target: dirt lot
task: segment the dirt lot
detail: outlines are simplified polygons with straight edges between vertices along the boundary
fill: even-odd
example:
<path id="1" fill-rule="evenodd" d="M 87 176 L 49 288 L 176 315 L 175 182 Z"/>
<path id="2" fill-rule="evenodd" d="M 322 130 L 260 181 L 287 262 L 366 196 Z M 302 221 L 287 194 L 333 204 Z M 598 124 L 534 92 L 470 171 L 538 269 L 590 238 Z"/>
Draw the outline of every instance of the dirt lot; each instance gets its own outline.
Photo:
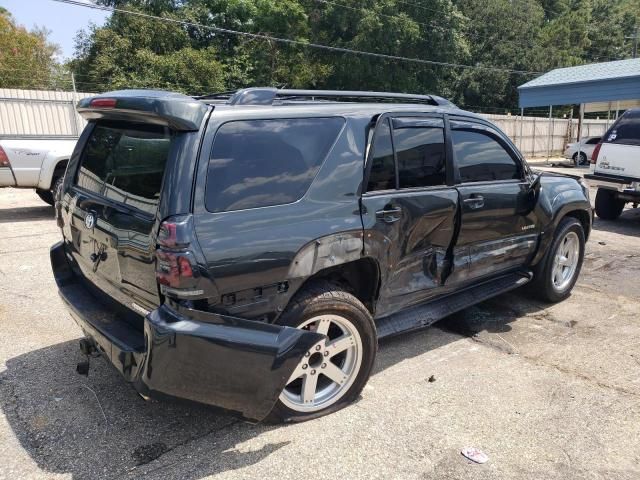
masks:
<path id="1" fill-rule="evenodd" d="M 0 189 L 0 460 L 0 478 L 291 478 L 317 478 L 626 479 L 640 479 L 640 283 L 640 210 L 627 210 L 618 222 L 596 221 L 581 277 L 571 298 L 553 307 L 529 300 L 521 293 L 507 294 L 451 317 L 434 328 L 382 343 L 374 374 L 358 403 L 336 414 L 303 424 L 279 427 L 247 424 L 225 413 L 192 405 L 143 401 L 103 359 L 93 360 L 89 378 L 75 374 L 75 364 L 83 359 L 76 345 L 80 332 L 58 298 L 48 262 L 48 247 L 60 238 L 51 213 L 31 191 Z M 487 465 L 471 464 L 460 455 L 460 448 L 474 445 L 490 455 Z"/>

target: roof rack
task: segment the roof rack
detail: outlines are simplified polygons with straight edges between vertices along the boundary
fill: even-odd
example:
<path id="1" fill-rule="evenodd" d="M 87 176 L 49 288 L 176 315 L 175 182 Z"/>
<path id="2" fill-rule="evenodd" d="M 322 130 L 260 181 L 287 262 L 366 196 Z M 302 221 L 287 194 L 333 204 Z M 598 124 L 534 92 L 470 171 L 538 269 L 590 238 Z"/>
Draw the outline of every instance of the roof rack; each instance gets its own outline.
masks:
<path id="1" fill-rule="evenodd" d="M 231 105 L 272 105 L 276 102 L 299 101 L 358 101 L 375 99 L 385 101 L 399 101 L 411 103 L 420 103 L 432 105 L 454 107 L 452 103 L 445 99 L 434 95 L 418 95 L 414 94 L 362 91 L 316 90 L 281 89 L 267 87 L 244 88 L 233 92 L 222 92 L 196 97 L 199 100 L 210 100 L 222 102 Z"/>

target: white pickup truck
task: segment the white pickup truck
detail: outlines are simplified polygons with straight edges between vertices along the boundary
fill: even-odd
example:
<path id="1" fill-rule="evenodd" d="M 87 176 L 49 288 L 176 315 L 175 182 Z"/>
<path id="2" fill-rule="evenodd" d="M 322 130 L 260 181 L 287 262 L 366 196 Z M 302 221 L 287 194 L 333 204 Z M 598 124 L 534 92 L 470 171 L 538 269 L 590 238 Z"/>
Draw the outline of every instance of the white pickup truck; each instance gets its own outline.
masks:
<path id="1" fill-rule="evenodd" d="M 585 178 L 591 186 L 598 188 L 595 203 L 595 210 L 598 217 L 608 220 L 615 220 L 620 216 L 626 203 L 632 203 L 635 209 L 640 203 L 640 109 L 630 109 L 625 112 L 610 128 L 596 147 L 591 158 L 591 173 L 585 175 Z"/>
<path id="2" fill-rule="evenodd" d="M 0 141 L 0 187 L 33 188 L 43 201 L 53 206 L 56 191 L 63 179 L 68 161 L 75 146 L 77 140 L 9 139 Z"/>

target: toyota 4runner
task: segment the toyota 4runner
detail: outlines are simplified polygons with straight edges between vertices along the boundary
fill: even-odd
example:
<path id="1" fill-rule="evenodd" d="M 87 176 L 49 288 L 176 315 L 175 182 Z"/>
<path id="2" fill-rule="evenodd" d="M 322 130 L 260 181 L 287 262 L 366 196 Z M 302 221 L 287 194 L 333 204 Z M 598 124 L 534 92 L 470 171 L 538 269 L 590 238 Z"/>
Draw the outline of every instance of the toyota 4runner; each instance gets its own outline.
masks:
<path id="1" fill-rule="evenodd" d="M 579 274 L 592 219 L 587 187 L 574 177 L 532 172 L 510 140 L 492 124 L 435 96 L 361 92 L 283 90 L 255 88 L 197 98 L 159 91 L 117 91 L 79 101 L 78 110 L 89 122 L 71 157 L 55 210 L 63 240 L 51 248 L 51 262 L 60 293 L 86 337 L 79 344 L 86 355 L 104 355 L 144 397 L 169 395 L 230 409 L 254 420 L 301 421 L 335 411 L 355 399 L 366 384 L 376 357 L 378 339 L 431 325 L 442 317 L 532 281 L 534 293 L 552 303 L 567 298 Z"/>

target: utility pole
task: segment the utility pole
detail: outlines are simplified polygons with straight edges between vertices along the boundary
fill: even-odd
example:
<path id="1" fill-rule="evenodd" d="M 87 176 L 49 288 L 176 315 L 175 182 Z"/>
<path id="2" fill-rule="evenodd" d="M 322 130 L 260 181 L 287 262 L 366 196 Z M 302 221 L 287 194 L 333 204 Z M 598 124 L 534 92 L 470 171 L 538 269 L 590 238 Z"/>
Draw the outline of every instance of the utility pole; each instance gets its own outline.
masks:
<path id="1" fill-rule="evenodd" d="M 633 59 L 637 58 L 638 46 L 638 41 L 640 37 L 639 30 L 638 26 L 636 25 L 634 33 L 634 35 L 630 36 L 626 36 L 625 38 L 634 40 L 633 51 Z"/>

